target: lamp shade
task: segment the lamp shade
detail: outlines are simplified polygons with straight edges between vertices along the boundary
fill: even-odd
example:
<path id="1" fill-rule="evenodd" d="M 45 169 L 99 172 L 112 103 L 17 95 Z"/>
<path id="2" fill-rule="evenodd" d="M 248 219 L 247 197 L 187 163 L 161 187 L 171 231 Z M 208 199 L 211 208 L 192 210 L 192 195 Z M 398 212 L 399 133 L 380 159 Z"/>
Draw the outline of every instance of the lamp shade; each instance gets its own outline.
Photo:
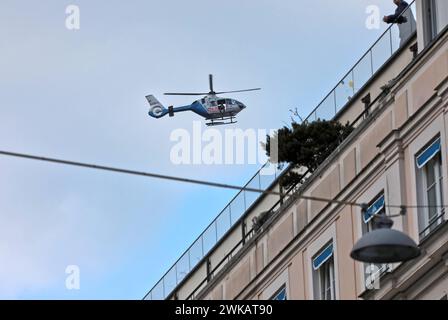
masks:
<path id="1" fill-rule="evenodd" d="M 351 253 L 351 257 L 355 260 L 363 262 L 380 264 L 385 263 L 395 263 L 408 261 L 418 257 L 421 253 L 420 249 L 412 239 L 402 232 L 388 228 L 380 228 L 364 235 L 354 246 Z"/>

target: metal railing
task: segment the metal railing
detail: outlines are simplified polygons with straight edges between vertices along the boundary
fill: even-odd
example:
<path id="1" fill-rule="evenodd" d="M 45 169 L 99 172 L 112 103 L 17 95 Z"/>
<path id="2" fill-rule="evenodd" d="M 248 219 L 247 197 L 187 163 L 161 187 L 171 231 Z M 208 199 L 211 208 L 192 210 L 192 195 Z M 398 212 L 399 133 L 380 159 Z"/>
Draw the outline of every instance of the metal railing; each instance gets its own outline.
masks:
<path id="1" fill-rule="evenodd" d="M 277 168 L 272 175 L 265 175 L 260 173 L 270 164 L 266 163 L 253 177 L 197 239 L 150 291 L 143 299 L 150 300 L 163 300 L 170 296 L 174 290 L 185 278 L 191 272 L 199 265 L 225 234 L 229 232 L 259 198 L 258 194 L 244 190 L 244 188 L 267 190 L 277 179 L 283 170 Z M 406 24 L 392 24 L 369 49 L 322 101 L 310 114 L 306 119 L 308 121 L 333 119 L 337 114 L 368 82 L 381 68 L 416 32 L 416 24 L 414 15 L 415 9 L 415 0 L 414 0 L 402 14 L 407 20 Z M 210 272 L 189 297 L 194 298 L 197 292 L 205 286 L 210 278 L 220 270 L 254 233 L 251 228 L 236 245 Z M 284 199 L 280 197 L 270 211 L 279 206 Z M 286 192 L 285 196 L 288 197 L 297 186 L 295 186 Z M 364 117 L 364 112 L 354 121 L 357 122 Z"/>
<path id="2" fill-rule="evenodd" d="M 445 223 L 445 209 L 443 208 L 437 215 L 429 219 L 428 223 L 425 226 L 423 230 L 419 232 L 419 236 L 422 241 L 424 239 L 433 233 L 444 221 Z"/>
<path id="3" fill-rule="evenodd" d="M 401 15 L 407 19 L 407 22 L 400 24 L 392 24 L 379 38 L 359 60 L 344 76 L 311 113 L 305 120 L 314 121 L 318 119 L 325 120 L 332 120 L 337 114 L 364 86 L 381 68 L 416 32 L 416 21 L 413 12 L 415 12 L 415 0 L 414 0 Z"/>
<path id="4" fill-rule="evenodd" d="M 168 297 L 176 287 L 203 259 L 218 242 L 241 218 L 244 214 L 255 202 L 259 198 L 259 194 L 247 191 L 243 189 L 233 198 L 225 208 L 186 251 L 144 298 L 148 300 L 162 300 Z M 283 170 L 272 164 L 266 163 L 252 178 L 243 188 L 266 190 L 275 182 Z M 266 167 L 273 166 L 270 168 Z"/>
<path id="5" fill-rule="evenodd" d="M 256 233 L 253 227 L 249 231 L 244 234 L 241 239 L 213 268 L 210 268 L 209 272 L 206 277 L 202 280 L 187 298 L 186 300 L 194 300 L 201 291 L 203 289 L 204 289 L 208 282 L 215 277 L 234 256 L 243 248 L 244 244 L 250 240 Z M 284 201 L 290 197 L 296 190 L 299 183 L 296 183 L 287 190 L 283 196 L 278 199 L 275 203 L 267 212 L 267 213 L 271 214 L 280 208 Z M 307 171 L 302 174 L 300 180 L 306 177 L 310 173 Z M 209 261 L 206 262 L 209 263 Z"/>

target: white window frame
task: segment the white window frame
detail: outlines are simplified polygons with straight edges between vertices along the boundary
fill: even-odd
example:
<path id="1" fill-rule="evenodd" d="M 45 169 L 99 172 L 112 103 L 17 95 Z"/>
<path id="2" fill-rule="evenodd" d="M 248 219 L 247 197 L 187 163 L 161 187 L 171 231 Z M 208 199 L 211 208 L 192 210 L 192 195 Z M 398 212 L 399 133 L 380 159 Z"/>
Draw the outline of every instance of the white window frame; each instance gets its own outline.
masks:
<path id="1" fill-rule="evenodd" d="M 427 43 L 436 38 L 439 33 L 443 31 L 448 24 L 448 5 L 446 0 L 425 0 L 423 7 L 425 11 L 426 19 L 429 19 L 431 21 L 426 21 L 425 26 L 427 29 L 425 32 L 427 37 L 429 41 Z"/>
<path id="2" fill-rule="evenodd" d="M 423 21 L 421 32 L 422 30 L 424 44 L 425 46 L 432 42 L 448 25 L 448 2 L 445 0 L 421 0 L 421 5 L 420 7 L 422 12 L 421 16 Z"/>
<path id="3" fill-rule="evenodd" d="M 442 156 L 443 145 L 440 136 L 438 136 L 429 142 L 426 147 L 421 150 L 415 155 L 416 171 L 417 199 L 418 205 L 426 206 L 429 205 L 428 191 L 434 187 L 436 196 L 436 203 L 433 205 L 442 205 L 444 201 L 443 179 Z M 438 219 L 435 221 L 431 221 L 434 217 L 430 219 L 430 211 L 435 208 L 425 207 L 420 207 L 418 210 L 418 230 L 419 238 L 423 239 L 430 235 L 432 231 L 444 221 L 444 216 L 445 210 L 441 207 L 436 209 L 437 211 L 435 217 Z M 433 154 L 431 156 L 424 164 L 418 164 L 418 158 L 420 157 L 429 149 L 438 142 L 440 145 L 439 150 Z M 434 178 L 434 183 L 430 186 L 428 186 L 428 170 L 433 170 Z"/>
<path id="4" fill-rule="evenodd" d="M 443 181 L 442 158 L 441 149 L 436 154 L 421 167 L 416 167 L 417 173 L 416 172 L 417 182 L 417 199 L 420 205 L 429 205 L 429 198 L 428 196 L 429 190 L 435 187 L 436 205 L 442 205 L 444 201 L 443 198 Z M 444 211 L 442 207 L 436 209 L 437 211 L 434 217 L 430 218 L 430 213 L 433 208 L 427 207 L 420 207 L 418 210 L 418 231 L 420 239 L 422 239 L 430 235 L 433 230 L 444 221 Z M 434 178 L 434 183 L 430 186 L 428 186 L 428 170 L 433 170 Z M 432 142 L 428 144 L 430 146 L 441 139 L 437 138 L 432 140 Z M 426 150 L 424 149 L 416 154 L 416 159 Z M 430 221 L 436 217 L 438 221 Z"/>
<path id="5" fill-rule="evenodd" d="M 393 265 L 389 264 L 384 264 L 364 263 L 364 270 L 363 270 L 365 282 L 366 289 L 368 289 L 368 286 L 372 286 L 383 276 L 387 273 L 391 271 Z M 382 208 L 376 211 L 375 213 L 369 221 L 365 222 L 364 215 L 362 220 L 362 235 L 364 235 L 374 230 L 375 230 L 374 225 L 374 216 L 386 214 L 386 208 L 384 203 Z M 386 198 L 385 191 L 382 189 L 381 193 L 376 196 L 373 201 L 370 202 L 370 206 L 372 206 L 382 197 Z M 377 270 L 375 273 L 367 275 L 366 272 L 368 270 Z M 371 281 L 367 284 L 368 276 L 370 276 Z"/>
<path id="6" fill-rule="evenodd" d="M 422 0 L 422 13 L 423 21 L 424 39 L 425 45 L 429 44 L 437 35 L 438 31 L 437 32 L 438 27 L 437 20 L 437 5 L 436 0 Z"/>
<path id="7" fill-rule="evenodd" d="M 336 226 L 336 223 L 333 223 L 328 227 L 316 238 L 308 245 L 306 251 L 305 249 L 304 261 L 306 261 L 305 266 L 305 272 L 308 290 L 306 290 L 305 295 L 305 299 L 316 299 L 321 294 L 315 291 L 315 283 L 316 275 L 315 271 L 313 267 L 313 259 L 324 249 L 332 242 L 333 244 L 333 263 L 334 267 L 335 289 L 335 300 L 338 300 L 340 296 L 339 287 L 339 275 L 338 254 Z"/>
<path id="8" fill-rule="evenodd" d="M 319 273 L 318 280 L 319 278 L 320 300 L 336 300 L 335 283 L 334 258 L 333 255 L 331 258 L 324 263 L 318 271 Z M 329 297 L 327 295 L 329 289 Z"/>
<path id="9" fill-rule="evenodd" d="M 335 276 L 334 255 L 334 244 L 333 240 L 322 248 L 319 252 L 313 259 L 317 256 L 323 253 L 329 246 L 333 246 L 331 255 L 323 262 L 319 266 L 318 268 L 314 268 L 314 262 L 313 265 L 313 296 L 315 300 L 336 300 L 336 280 Z M 328 290 L 330 291 L 328 297 L 327 294 Z"/>

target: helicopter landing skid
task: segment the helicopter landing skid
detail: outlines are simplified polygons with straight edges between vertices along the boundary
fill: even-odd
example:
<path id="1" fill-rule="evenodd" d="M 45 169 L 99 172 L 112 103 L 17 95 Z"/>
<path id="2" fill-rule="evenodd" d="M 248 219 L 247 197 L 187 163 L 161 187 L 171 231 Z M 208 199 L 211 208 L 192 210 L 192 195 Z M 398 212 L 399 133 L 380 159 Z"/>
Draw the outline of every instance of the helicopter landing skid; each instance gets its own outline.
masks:
<path id="1" fill-rule="evenodd" d="M 207 122 L 206 125 L 210 127 L 213 126 L 215 126 L 224 125 L 237 123 L 237 121 L 235 121 L 235 117 L 231 116 L 233 117 L 221 118 L 215 119 L 211 119 L 210 122 Z"/>

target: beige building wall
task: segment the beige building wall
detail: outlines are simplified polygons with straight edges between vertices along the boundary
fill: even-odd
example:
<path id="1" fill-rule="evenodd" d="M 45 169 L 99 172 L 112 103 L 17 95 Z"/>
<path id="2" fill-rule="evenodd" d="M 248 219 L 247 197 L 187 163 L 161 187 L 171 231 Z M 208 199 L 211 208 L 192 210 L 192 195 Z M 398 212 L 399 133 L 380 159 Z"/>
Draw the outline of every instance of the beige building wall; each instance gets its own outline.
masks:
<path id="1" fill-rule="evenodd" d="M 312 196 L 343 199 L 366 204 L 383 190 L 386 197 L 386 202 L 392 204 L 417 203 L 416 193 L 415 154 L 437 135 L 441 136 L 443 148 L 443 176 L 448 177 L 447 159 L 448 111 L 448 36 L 408 73 L 393 89 L 391 93 L 377 106 L 378 110 L 366 127 L 354 136 L 348 145 L 335 156 L 329 164 L 312 178 L 304 193 Z M 356 207 L 330 205 L 314 201 L 297 200 L 283 210 L 277 221 L 273 222 L 256 241 L 254 263 L 250 264 L 247 260 L 234 267 L 239 277 L 229 277 L 225 285 L 233 290 L 226 291 L 225 299 L 267 299 L 285 284 L 289 299 L 314 299 L 313 284 L 312 257 L 332 238 L 335 244 L 334 255 L 335 262 L 336 299 L 386 298 L 439 299 L 445 295 L 448 288 L 448 269 L 445 257 L 438 262 L 440 270 L 433 266 L 434 274 L 425 272 L 425 278 L 421 280 L 417 270 L 399 265 L 391 266 L 393 270 L 382 279 L 386 292 L 375 296 L 375 291 L 366 290 L 364 265 L 353 260 L 349 256 L 354 243 L 362 236 L 362 223 L 360 209 Z M 407 216 L 394 218 L 394 228 L 407 232 L 420 244 L 416 209 L 409 209 Z M 405 295 L 396 293 L 396 280 L 389 280 L 392 274 L 409 273 L 402 282 L 410 292 Z M 441 241 L 433 244 L 435 252 L 448 243 Z M 444 179 L 444 197 L 448 200 L 448 184 Z M 388 209 L 391 215 L 397 214 L 399 209 Z M 425 268 L 425 262 L 421 261 L 420 268 Z M 429 259 L 426 254 L 421 259 Z"/>

